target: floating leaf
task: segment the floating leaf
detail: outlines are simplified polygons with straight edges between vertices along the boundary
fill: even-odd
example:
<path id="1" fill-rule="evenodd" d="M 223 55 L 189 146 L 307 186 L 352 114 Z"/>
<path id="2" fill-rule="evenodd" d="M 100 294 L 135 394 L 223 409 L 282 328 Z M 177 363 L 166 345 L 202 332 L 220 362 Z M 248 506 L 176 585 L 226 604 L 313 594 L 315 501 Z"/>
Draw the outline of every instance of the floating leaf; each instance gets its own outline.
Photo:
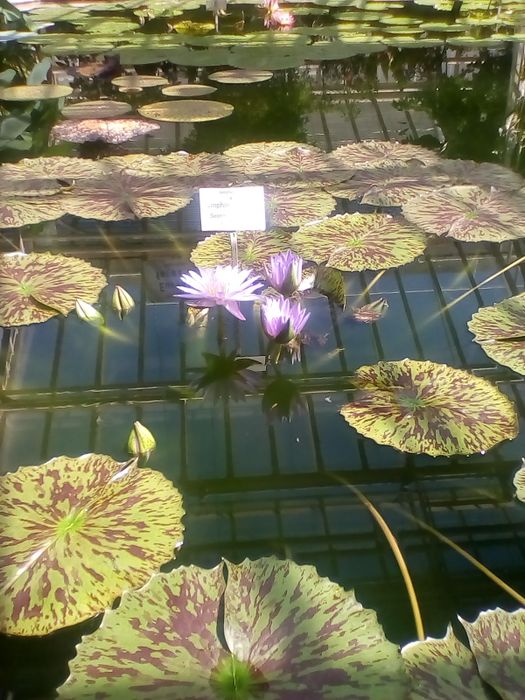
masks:
<path id="1" fill-rule="evenodd" d="M 54 99 L 58 99 L 69 95 L 74 91 L 71 87 L 63 85 L 53 84 L 43 84 L 41 85 L 24 85 L 8 87 L 0 89 L 0 101 L 36 101 Z"/>
<path id="2" fill-rule="evenodd" d="M 69 104 L 62 109 L 62 115 L 69 119 L 105 119 L 123 116 L 128 113 L 133 109 L 128 103 L 111 100 L 96 100 L 89 101 L 79 102 L 75 104 Z"/>
<path id="3" fill-rule="evenodd" d="M 182 85 L 171 85 L 162 89 L 161 91 L 165 96 L 188 97 L 200 96 L 213 93 L 218 89 L 212 86 L 196 84 L 184 84 Z"/>
<path id="4" fill-rule="evenodd" d="M 320 700 L 347 697 L 349 687 L 355 699 L 396 700 L 405 697 L 405 681 L 396 647 L 386 640 L 374 612 L 362 608 L 353 595 L 326 579 L 320 578 L 313 567 L 267 558 L 236 565 L 226 561 L 227 583 L 222 565 L 210 570 L 182 567 L 165 574 L 157 574 L 142 590 L 124 593 L 119 609 L 108 611 L 101 627 L 82 641 L 70 665 L 71 676 L 59 690 L 59 698 L 75 700 L 124 697 L 130 700 L 172 700 L 242 698 L 263 697 L 267 700 L 282 700 L 293 697 Z M 225 649 L 218 636 L 217 626 L 224 627 Z M 224 622 L 219 622 L 222 600 L 224 604 Z"/>
<path id="5" fill-rule="evenodd" d="M 394 165 L 400 165 L 415 160 L 427 165 L 437 164 L 441 160 L 437 154 L 420 146 L 392 141 L 371 141 L 352 142 L 337 148 L 331 154 L 340 169 L 356 170 L 369 168 L 384 167 Z"/>
<path id="6" fill-rule="evenodd" d="M 0 229 L 16 227 L 48 221 L 60 218 L 65 212 L 63 204 L 61 200 L 46 196 L 46 192 L 41 196 L 21 196 L 19 192 L 0 191 Z"/>
<path id="7" fill-rule="evenodd" d="M 135 89 L 143 89 L 149 87 L 156 87 L 169 84 L 166 78 L 160 76 L 140 75 L 136 74 L 134 75 L 126 75 L 115 78 L 111 81 L 114 86 Z"/>
<path id="8" fill-rule="evenodd" d="M 123 170 L 113 173 L 104 180 L 85 181 L 75 188 L 65 202 L 68 212 L 79 217 L 99 219 L 107 221 L 164 216 L 187 205 L 192 195 L 191 188 L 174 182 L 168 178 L 138 177 Z"/>
<path id="9" fill-rule="evenodd" d="M 25 635 L 41 635 L 84 620 L 104 610 L 126 589 L 144 584 L 161 565 L 172 558 L 174 547 L 180 545 L 182 534 L 181 520 L 183 513 L 180 493 L 157 471 L 137 468 L 133 463 L 121 464 L 104 455 L 91 454 L 76 458 L 61 456 L 39 466 L 22 468 L 0 478 L 0 628 L 3 633 Z"/>
<path id="10" fill-rule="evenodd" d="M 340 411 L 346 421 L 362 435 L 405 452 L 439 455 L 471 454 L 485 451 L 505 439 L 513 439 L 517 434 L 517 419 L 515 407 L 510 400 L 488 381 L 462 370 L 455 369 L 442 364 L 404 359 L 394 362 L 380 362 L 376 365 L 360 367 L 356 372 L 355 383 L 358 388 L 354 401 L 344 406 Z"/>
<path id="11" fill-rule="evenodd" d="M 500 242 L 525 236 L 525 200 L 521 195 L 494 190 L 489 191 L 473 186 L 449 187 L 414 198 L 403 206 L 403 214 L 410 221 L 428 233 L 454 238 L 463 241 L 485 241 Z"/>
<path id="12" fill-rule="evenodd" d="M 158 102 L 139 108 L 138 111 L 142 116 L 156 120 L 171 122 L 202 122 L 216 120 L 229 116 L 233 111 L 234 107 L 230 104 L 209 100 L 186 100 L 184 101 L 172 101 Z"/>
<path id="13" fill-rule="evenodd" d="M 316 271 L 314 284 L 314 288 L 320 293 L 324 295 L 335 304 L 339 306 L 344 310 L 346 303 L 344 277 L 341 271 L 334 268 L 328 267 L 324 264 L 320 264 Z"/>
<path id="14" fill-rule="evenodd" d="M 152 451 L 156 450 L 156 441 L 152 433 L 143 425 L 139 421 L 135 421 L 129 436 L 127 446 L 129 453 L 135 456 L 144 456 L 147 461 Z"/>
<path id="15" fill-rule="evenodd" d="M 235 169 L 248 175 L 283 174 L 289 174 L 298 175 L 306 171 L 328 171 L 332 169 L 332 165 L 327 154 L 317 147 L 295 142 L 258 142 L 239 145 L 225 151 L 224 155 Z"/>
<path id="16" fill-rule="evenodd" d="M 97 302 L 101 290 L 106 286 L 106 279 L 102 272 L 85 261 L 76 258 L 46 253 L 14 254 L 0 255 L 0 326 L 9 327 L 43 322 L 59 314 L 67 314 L 74 309 L 77 299 L 81 298 L 90 302 Z"/>
<path id="17" fill-rule="evenodd" d="M 24 159 L 12 164 L 5 164 L 0 167 L 0 180 L 4 182 L 8 180 L 23 180 L 34 177 L 70 180 L 93 178 L 103 174 L 103 161 L 96 161 L 80 158 L 55 156 L 53 157 L 43 157 Z"/>
<path id="18" fill-rule="evenodd" d="M 262 273 L 271 256 L 288 249 L 290 244 L 290 235 L 283 231 L 275 230 L 265 231 L 246 231 L 237 233 L 238 264 L 242 268 L 248 268 L 258 273 Z M 231 233 L 218 233 L 209 236 L 198 243 L 191 253 L 190 259 L 196 266 L 202 268 L 233 263 L 232 258 Z"/>
<path id="19" fill-rule="evenodd" d="M 142 119 L 132 118 L 119 118 L 110 120 L 100 119 L 90 119 L 68 120 L 55 125 L 51 130 L 51 140 L 78 143 L 97 141 L 115 144 L 123 143 L 137 137 L 160 129 L 159 125 Z"/>
<path id="20" fill-rule="evenodd" d="M 306 259 L 347 271 L 374 270 L 391 268 L 410 262 L 424 251 L 426 244 L 426 236 L 404 221 L 385 214 L 345 214 L 339 215 L 303 226 L 292 235 L 292 248 Z"/>
<path id="21" fill-rule="evenodd" d="M 264 189 L 267 220 L 273 226 L 280 226 L 285 227 L 300 226 L 306 223 L 329 215 L 337 204 L 333 197 L 319 188 L 311 186 L 286 184 L 286 186 L 279 186 L 267 185 Z"/>
<path id="22" fill-rule="evenodd" d="M 481 308 L 473 316 L 468 325 L 469 330 L 475 335 L 474 341 L 479 343 L 488 356 L 501 364 L 510 367 L 518 373 L 525 375 L 525 294 L 522 293 L 492 306 Z"/>
<path id="23" fill-rule="evenodd" d="M 504 166 L 494 163 L 478 163 L 470 160 L 452 159 L 445 159 L 440 162 L 436 169 L 448 177 L 451 185 L 474 185 L 480 187 L 489 189 L 493 187 L 499 190 L 517 190 L 524 186 L 525 182 L 521 175 Z"/>
<path id="24" fill-rule="evenodd" d="M 238 70 L 233 70 L 219 71 L 212 73 L 208 76 L 210 79 L 220 83 L 233 84 L 244 84 L 262 82 L 271 79 L 274 74 L 270 71 L 253 71 L 237 69 Z"/>

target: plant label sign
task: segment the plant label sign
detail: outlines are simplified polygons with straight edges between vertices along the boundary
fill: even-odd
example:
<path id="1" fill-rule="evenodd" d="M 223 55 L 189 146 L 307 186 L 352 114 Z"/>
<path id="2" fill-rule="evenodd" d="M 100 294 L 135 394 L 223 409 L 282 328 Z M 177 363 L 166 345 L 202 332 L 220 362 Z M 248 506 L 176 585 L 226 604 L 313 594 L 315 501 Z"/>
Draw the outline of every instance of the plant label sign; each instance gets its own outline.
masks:
<path id="1" fill-rule="evenodd" d="M 236 231 L 243 230 L 258 231 L 266 229 L 265 205 L 264 200 L 264 188 L 260 186 L 248 186 L 244 187 L 218 188 L 199 188 L 201 231 Z"/>

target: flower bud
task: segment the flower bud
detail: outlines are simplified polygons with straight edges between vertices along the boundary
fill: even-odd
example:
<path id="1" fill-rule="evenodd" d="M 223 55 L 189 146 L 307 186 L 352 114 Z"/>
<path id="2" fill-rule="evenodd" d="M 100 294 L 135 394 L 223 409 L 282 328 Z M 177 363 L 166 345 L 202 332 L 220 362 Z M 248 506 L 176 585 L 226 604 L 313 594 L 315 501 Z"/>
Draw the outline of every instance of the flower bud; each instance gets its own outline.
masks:
<path id="1" fill-rule="evenodd" d="M 135 421 L 129 436 L 127 445 L 129 453 L 138 456 L 144 456 L 147 460 L 150 454 L 156 447 L 156 442 L 152 433 L 143 425 L 139 421 Z"/>
<path id="2" fill-rule="evenodd" d="M 101 313 L 90 304 L 80 299 L 76 301 L 75 307 L 77 315 L 81 320 L 95 326 L 100 326 L 104 325 L 104 319 Z"/>
<path id="3" fill-rule="evenodd" d="M 114 291 L 112 299 L 112 307 L 117 314 L 118 314 L 121 321 L 135 306 L 135 303 L 132 297 L 125 289 L 118 285 L 116 285 Z"/>

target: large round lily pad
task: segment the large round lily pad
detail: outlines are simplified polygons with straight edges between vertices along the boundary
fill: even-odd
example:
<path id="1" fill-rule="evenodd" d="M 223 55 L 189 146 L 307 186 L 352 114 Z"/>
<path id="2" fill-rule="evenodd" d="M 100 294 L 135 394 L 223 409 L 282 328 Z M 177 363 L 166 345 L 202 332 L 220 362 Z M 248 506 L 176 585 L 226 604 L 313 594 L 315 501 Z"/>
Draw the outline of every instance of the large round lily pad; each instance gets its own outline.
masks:
<path id="1" fill-rule="evenodd" d="M 128 103 L 111 100 L 95 100 L 93 101 L 87 101 L 66 105 L 62 110 L 62 115 L 69 119 L 105 119 L 123 116 L 128 113 L 133 109 Z"/>
<path id="2" fill-rule="evenodd" d="M 460 185 L 474 185 L 483 188 L 489 189 L 493 187 L 499 190 L 517 190 L 524 186 L 525 182 L 521 175 L 504 166 L 494 163 L 479 163 L 474 161 L 457 159 L 443 159 L 438 163 L 437 170 L 447 176 L 451 186 Z"/>
<path id="3" fill-rule="evenodd" d="M 463 241 L 487 241 L 498 242 L 525 237 L 525 199 L 521 195 L 495 190 L 487 190 L 474 186 L 459 186 L 444 188 L 434 192 L 426 193 L 407 202 L 403 207 L 403 214 L 410 221 L 428 233 L 454 238 Z"/>
<path id="4" fill-rule="evenodd" d="M 233 168 L 249 175 L 255 175 L 300 174 L 306 171 L 328 171 L 332 169 L 330 160 L 327 154 L 317 147 L 295 142 L 257 142 L 235 146 L 224 152 L 224 156 L 229 160 Z"/>
<path id="5" fill-rule="evenodd" d="M 175 211 L 187 205 L 191 199 L 193 190 L 186 185 L 174 183 L 170 178 L 139 177 L 123 170 L 112 174 L 104 180 L 84 181 L 73 190 L 64 203 L 68 212 L 79 217 L 99 219 L 107 221 L 140 218 L 159 217 Z"/>
<path id="6" fill-rule="evenodd" d="M 245 84 L 263 82 L 272 78 L 274 74 L 270 71 L 258 70 L 246 70 L 238 69 L 236 70 L 231 70 L 219 71 L 212 73 L 208 76 L 210 79 L 220 83 L 233 84 Z"/>
<path id="7" fill-rule="evenodd" d="M 96 302 L 102 289 L 106 286 L 107 282 L 103 273 L 89 263 L 80 259 L 47 253 L 13 253 L 0 256 L 0 326 L 18 326 L 43 322 L 59 314 L 67 314 L 75 308 L 75 303 L 79 299 L 89 303 Z"/>
<path id="8" fill-rule="evenodd" d="M 47 196 L 50 193 L 45 191 L 41 195 L 35 196 L 23 196 L 18 192 L 0 190 L 0 229 L 16 227 L 48 221 L 60 218 L 65 212 L 62 199 L 57 197 Z M 56 189 L 55 185 L 51 188 Z"/>
<path id="9" fill-rule="evenodd" d="M 205 122 L 220 119 L 229 116 L 233 111 L 234 107 L 230 104 L 209 100 L 188 100 L 182 101 L 172 101 L 158 102 L 139 108 L 139 112 L 142 116 L 156 120 L 171 122 Z"/>
<path id="10" fill-rule="evenodd" d="M 264 188 L 267 221 L 272 226 L 278 226 L 287 227 L 300 226 L 306 223 L 329 215 L 337 204 L 333 197 L 319 188 L 305 185 L 288 185 L 278 186 L 269 185 Z"/>
<path id="11" fill-rule="evenodd" d="M 22 159 L 16 163 L 5 164 L 0 167 L 0 181 L 15 180 L 24 180 L 28 178 L 45 178 L 69 180 L 96 178 L 104 173 L 103 162 L 80 158 L 59 156 Z"/>
<path id="12" fill-rule="evenodd" d="M 216 92 L 217 88 L 209 85 L 193 84 L 185 84 L 181 85 L 172 85 L 162 88 L 161 92 L 166 96 L 181 97 L 193 97 L 207 95 Z"/>
<path id="13" fill-rule="evenodd" d="M 21 635 L 42 635 L 88 618 L 104 610 L 126 589 L 143 585 L 161 565 L 172 558 L 174 548 L 181 544 L 183 511 L 180 494 L 160 472 L 139 468 L 133 463 L 118 463 L 108 456 L 91 454 L 76 458 L 61 456 L 39 466 L 26 467 L 0 478 L 0 628 L 2 632 Z"/>
<path id="14" fill-rule="evenodd" d="M 71 676 L 59 690 L 59 697 L 65 700 L 91 700 L 96 697 L 135 700 L 231 700 L 237 699 L 291 700 L 297 698 L 320 700 L 348 698 L 349 688 L 354 699 L 403 700 L 406 690 L 401 660 L 395 646 L 386 640 L 374 612 L 362 608 L 353 594 L 317 574 L 313 567 L 267 558 L 235 565 L 227 561 L 211 570 L 181 567 L 166 574 L 157 574 L 142 590 L 125 593 L 118 609 L 107 612 L 101 627 L 91 635 L 84 637 L 70 666 Z"/>
<path id="15" fill-rule="evenodd" d="M 238 263 L 240 267 L 251 269 L 258 273 L 262 273 L 271 256 L 288 249 L 290 245 L 290 234 L 277 230 L 268 231 L 246 231 L 237 233 L 238 252 Z M 199 242 L 191 254 L 191 261 L 197 266 L 203 268 L 227 264 L 232 264 L 232 256 L 231 237 L 229 233 L 216 233 Z"/>
<path id="16" fill-rule="evenodd" d="M 134 89 L 152 87 L 156 87 L 168 84 L 168 80 L 161 76 L 139 75 L 127 75 L 121 76 L 115 78 L 111 81 L 114 86 Z"/>
<path id="17" fill-rule="evenodd" d="M 398 219 L 386 214 L 345 214 L 335 216 L 303 226 L 292 235 L 292 248 L 306 259 L 345 271 L 374 270 L 391 268 L 411 262 L 424 251 L 427 241 L 426 236 L 405 221 Z"/>
<path id="18" fill-rule="evenodd" d="M 503 440 L 515 438 L 518 430 L 516 410 L 512 402 L 495 386 L 488 381 L 462 370 L 455 369 L 443 364 L 405 359 L 401 361 L 385 362 L 359 368 L 354 376 L 357 389 L 354 401 L 342 407 L 341 413 L 347 422 L 363 435 L 381 444 L 388 445 L 405 452 L 438 455 L 472 454 L 486 451 Z"/>
<path id="19" fill-rule="evenodd" d="M 525 611 L 520 610 L 510 613 L 499 609 L 482 612 L 472 624 L 460 619 L 467 635 L 470 648 L 463 645 L 449 628 L 445 639 L 429 639 L 407 645 L 402 651 L 403 657 L 412 686 L 410 696 L 411 700 L 442 700 L 450 698 L 460 698 L 464 700 L 491 700 L 496 697 L 506 700 L 520 700 L 525 686 L 525 676 L 522 641 L 525 634 Z"/>
<path id="20" fill-rule="evenodd" d="M 70 86 L 50 84 L 43 84 L 39 85 L 26 85 L 7 87 L 0 89 L 0 101 L 35 101 L 57 99 L 64 97 L 71 94 L 73 90 Z"/>
<path id="21" fill-rule="evenodd" d="M 105 119 L 80 119 L 76 120 L 70 119 L 55 125 L 51 132 L 51 138 L 57 141 L 63 141 L 77 143 L 96 141 L 102 141 L 113 144 L 120 144 L 142 135 L 161 129 L 159 125 L 153 122 L 135 118 L 118 118 L 109 120 Z"/>
<path id="22" fill-rule="evenodd" d="M 440 162 L 440 157 L 434 152 L 417 145 L 400 143 L 393 141 L 377 141 L 372 140 L 350 143 L 336 148 L 331 155 L 339 163 L 338 168 L 353 170 L 398 165 L 415 160 L 423 164 L 431 165 Z"/>
<path id="23" fill-rule="evenodd" d="M 473 316 L 468 325 L 469 330 L 475 335 L 474 340 L 479 343 L 487 355 L 497 362 L 510 367 L 521 374 L 525 375 L 525 293 L 507 299 L 492 306 L 481 308 Z"/>

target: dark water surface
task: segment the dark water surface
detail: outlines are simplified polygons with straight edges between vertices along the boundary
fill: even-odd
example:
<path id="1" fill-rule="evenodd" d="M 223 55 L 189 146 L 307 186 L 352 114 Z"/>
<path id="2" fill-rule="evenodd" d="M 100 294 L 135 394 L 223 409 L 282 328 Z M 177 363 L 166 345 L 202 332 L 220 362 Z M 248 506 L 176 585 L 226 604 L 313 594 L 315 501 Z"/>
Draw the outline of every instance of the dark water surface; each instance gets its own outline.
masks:
<path id="1" fill-rule="evenodd" d="M 449 458 L 406 455 L 359 436 L 339 415 L 339 408 L 351 398 L 349 379 L 356 368 L 382 360 L 425 359 L 469 369 L 498 383 L 524 416 L 525 385 L 521 376 L 493 362 L 473 340 L 465 325 L 475 311 L 525 289 L 520 266 L 493 280 L 446 312 L 445 305 L 525 252 L 522 243 L 482 244 L 433 243 L 416 262 L 386 273 L 370 292 L 369 299 L 387 298 L 390 311 L 375 325 L 358 324 L 348 311 L 375 274 L 346 272 L 347 311 L 341 312 L 324 297 L 309 300 L 311 340 L 295 365 L 281 364 L 281 373 L 297 382 L 304 408 L 288 422 L 268 420 L 260 393 L 241 400 L 197 396 L 192 388 L 204 370 L 203 352 L 263 356 L 267 348 L 249 304 L 245 324 L 211 310 L 207 328 L 187 327 L 183 306 L 177 299 L 160 300 L 167 274 L 172 285 L 189 265 L 189 252 L 206 234 L 199 232 L 198 207 L 194 204 L 166 218 L 110 223 L 68 217 L 24 230 L 25 250 L 66 252 L 91 261 L 106 272 L 110 285 L 120 284 L 133 295 L 137 306 L 122 322 L 107 313 L 108 326 L 119 335 L 102 334 L 73 315 L 4 333 L 1 360 L 0 464 L 3 472 L 63 454 L 106 453 L 119 460 L 127 460 L 126 441 L 133 421 L 140 420 L 156 435 L 158 448 L 149 461 L 182 491 L 186 512 L 184 545 L 176 561 L 210 567 L 224 557 L 236 561 L 273 554 L 316 566 L 320 573 L 354 590 L 364 606 L 375 608 L 390 640 L 403 643 L 416 636 L 402 579 L 388 545 L 371 516 L 341 480 L 356 484 L 378 506 L 396 535 L 413 577 L 428 635 L 440 636 L 457 613 L 471 620 L 479 610 L 500 605 L 510 610 L 518 605 L 453 551 L 402 514 L 414 514 L 454 540 L 518 590 L 525 590 L 525 507 L 513 498 L 512 476 L 525 452 L 524 433 L 479 456 Z M 211 98 L 234 104 L 234 114 L 225 120 L 195 125 L 161 124 L 161 130 L 118 146 L 55 146 L 45 152 L 87 156 L 179 150 L 220 152 L 236 144 L 264 140 L 300 140 L 330 150 L 347 141 L 369 139 L 410 141 L 441 149 L 446 157 L 506 162 L 518 169 L 519 103 L 512 101 L 520 44 L 508 42 L 497 48 L 392 48 L 387 51 L 276 72 L 270 82 L 235 86 L 221 85 Z M 100 624 L 96 619 L 42 639 L 0 638 L 4 685 L 15 700 L 53 698 L 53 689 L 67 677 L 67 663 L 80 636 Z M 75 91 L 92 99 L 104 94 L 139 106 L 163 97 L 157 87 L 135 96 L 118 94 L 107 78 L 76 78 Z M 212 69 L 177 67 L 176 79 L 205 82 Z M 3 252 L 18 244 L 18 231 L 5 231 L 0 243 Z M 514 108 L 517 126 L 511 135 L 504 126 Z M 339 199 L 339 212 L 355 210 L 355 205 Z M 103 314 L 111 302 L 106 291 L 100 300 Z M 224 339 L 217 345 L 218 320 L 223 323 Z"/>

